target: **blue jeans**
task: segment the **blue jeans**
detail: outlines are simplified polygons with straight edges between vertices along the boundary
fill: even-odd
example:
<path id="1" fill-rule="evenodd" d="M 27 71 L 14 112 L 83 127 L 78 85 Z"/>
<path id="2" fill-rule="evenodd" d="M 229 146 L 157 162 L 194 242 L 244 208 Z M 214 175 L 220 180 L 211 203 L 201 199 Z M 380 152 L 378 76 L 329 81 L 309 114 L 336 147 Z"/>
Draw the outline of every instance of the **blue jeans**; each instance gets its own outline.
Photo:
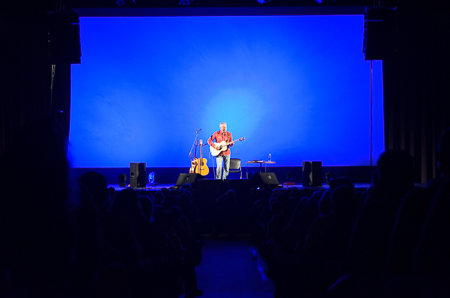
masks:
<path id="1" fill-rule="evenodd" d="M 220 155 L 216 157 L 217 165 L 215 178 L 218 179 L 222 179 L 222 180 L 226 179 L 229 173 L 230 161 L 230 155 L 222 156 L 220 156 Z M 223 179 L 222 176 L 222 169 L 223 168 L 224 168 L 223 173 Z M 224 166 L 224 167 L 222 165 L 223 162 Z"/>

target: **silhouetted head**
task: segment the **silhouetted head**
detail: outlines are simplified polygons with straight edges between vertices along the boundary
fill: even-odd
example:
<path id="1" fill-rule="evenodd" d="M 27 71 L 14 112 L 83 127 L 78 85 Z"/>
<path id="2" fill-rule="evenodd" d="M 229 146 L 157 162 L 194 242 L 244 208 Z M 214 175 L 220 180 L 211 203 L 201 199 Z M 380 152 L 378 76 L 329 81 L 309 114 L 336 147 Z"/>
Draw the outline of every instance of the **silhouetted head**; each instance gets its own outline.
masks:
<path id="1" fill-rule="evenodd" d="M 155 192 L 154 194 L 155 204 L 158 205 L 162 205 L 163 200 L 164 202 L 165 195 L 161 192 Z"/>
<path id="2" fill-rule="evenodd" d="M 346 185 L 353 189 L 355 189 L 353 181 L 350 180 L 350 179 L 342 177 L 340 177 L 332 180 L 330 184 L 330 191 L 331 193 L 337 188 L 343 185 Z"/>
<path id="3" fill-rule="evenodd" d="M 272 216 L 277 214 L 281 214 L 282 212 L 282 205 L 279 201 L 275 200 L 274 202 L 270 204 L 270 213 Z"/>
<path id="4" fill-rule="evenodd" d="M 95 203 L 98 208 L 102 208 L 108 196 L 107 183 L 105 176 L 99 173 L 94 171 L 90 171 L 82 175 L 78 180 L 78 185 L 81 192 L 87 192 L 91 196 Z"/>
<path id="5" fill-rule="evenodd" d="M 164 198 L 162 205 L 164 209 L 167 209 L 173 206 L 179 206 L 179 200 L 177 196 L 171 195 L 169 195 Z"/>
<path id="6" fill-rule="evenodd" d="M 375 191 L 385 196 L 403 197 L 414 185 L 414 172 L 413 159 L 409 154 L 402 150 L 388 150 L 381 154 L 381 155 L 377 162 L 377 167 L 373 179 L 374 187 Z"/>
<path id="7" fill-rule="evenodd" d="M 181 218 L 183 214 L 182 210 L 178 207 L 173 206 L 169 208 L 169 209 L 172 213 L 174 217 L 175 222 L 176 221 L 179 221 Z"/>
<path id="8" fill-rule="evenodd" d="M 347 214 L 347 215 L 356 216 L 358 209 L 358 202 L 356 198 L 355 189 L 347 185 L 342 185 L 337 188 L 331 193 L 331 201 L 333 212 L 338 215 Z"/>
<path id="9" fill-rule="evenodd" d="M 192 193 L 186 190 L 184 191 L 183 191 L 180 197 L 180 205 L 185 206 L 190 204 L 192 200 Z"/>
<path id="10" fill-rule="evenodd" d="M 277 200 L 283 205 L 281 206 L 285 206 L 287 205 L 289 200 L 289 196 L 285 193 L 279 193 L 277 196 Z"/>
<path id="11" fill-rule="evenodd" d="M 230 189 L 230 191 L 229 189 L 226 193 L 226 196 L 229 201 L 234 201 L 232 202 L 236 201 L 237 198 L 236 193 L 235 191 Z"/>
<path id="12" fill-rule="evenodd" d="M 192 192 L 192 188 L 191 184 L 183 184 L 180 188 L 180 190 L 185 191 Z"/>

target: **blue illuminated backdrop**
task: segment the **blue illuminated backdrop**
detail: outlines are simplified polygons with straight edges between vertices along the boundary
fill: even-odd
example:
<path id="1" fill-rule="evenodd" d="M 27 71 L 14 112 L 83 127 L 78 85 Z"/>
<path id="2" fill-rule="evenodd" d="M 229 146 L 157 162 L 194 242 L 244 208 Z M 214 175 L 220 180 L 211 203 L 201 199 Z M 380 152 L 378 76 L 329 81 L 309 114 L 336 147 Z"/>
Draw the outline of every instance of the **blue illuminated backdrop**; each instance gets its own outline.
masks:
<path id="1" fill-rule="evenodd" d="M 341 16 L 157 17 L 80 17 L 80 27 L 82 46 L 82 65 L 72 65 L 72 89 L 69 151 L 73 167 L 128 167 L 130 162 L 146 162 L 149 167 L 190 167 L 188 154 L 195 136 L 195 131 L 201 128 L 199 139 L 206 140 L 224 120 L 235 138 L 245 137 L 246 141 L 237 143 L 232 149 L 232 156 L 243 160 L 266 159 L 269 153 L 278 166 L 300 166 L 303 160 L 322 160 L 325 166 L 354 165 L 370 165 L 370 61 L 364 61 L 362 50 L 363 28 L 363 16 Z M 374 61 L 374 110 L 373 126 L 374 162 L 384 149 L 382 83 L 382 61 Z"/>

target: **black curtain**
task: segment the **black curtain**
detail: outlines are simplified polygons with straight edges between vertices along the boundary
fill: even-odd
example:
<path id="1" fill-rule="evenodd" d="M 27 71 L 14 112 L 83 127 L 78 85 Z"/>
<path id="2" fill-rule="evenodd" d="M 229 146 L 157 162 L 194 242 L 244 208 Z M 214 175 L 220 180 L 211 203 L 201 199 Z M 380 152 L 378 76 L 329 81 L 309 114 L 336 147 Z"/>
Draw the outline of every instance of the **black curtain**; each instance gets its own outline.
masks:
<path id="1" fill-rule="evenodd" d="M 448 50 L 446 46 L 448 38 L 449 19 L 444 10 L 425 8 L 420 6 L 412 7 L 403 6 L 398 8 L 396 26 L 390 29 L 396 31 L 397 40 L 394 54 L 383 61 L 385 112 L 385 131 L 386 149 L 404 149 L 413 156 L 416 168 L 416 182 L 424 183 L 439 174 L 437 166 L 437 144 L 439 136 L 446 128 L 450 127 L 449 106 L 449 63 Z"/>
<path id="2" fill-rule="evenodd" d="M 53 92 L 51 92 L 52 65 L 50 59 L 50 46 L 48 40 L 48 11 L 56 9 L 56 1 L 39 1 L 20 0 L 16 1 L 8 1 L 8 5 L 4 6 L 0 11 L 0 28 L 2 58 L 0 72 L 1 76 L 0 103 L 0 154 L 2 154 L 15 134 L 25 125 L 44 117 L 49 117 L 61 125 L 62 129 L 68 134 L 70 114 L 70 64 L 55 65 L 55 77 L 53 87 Z"/>

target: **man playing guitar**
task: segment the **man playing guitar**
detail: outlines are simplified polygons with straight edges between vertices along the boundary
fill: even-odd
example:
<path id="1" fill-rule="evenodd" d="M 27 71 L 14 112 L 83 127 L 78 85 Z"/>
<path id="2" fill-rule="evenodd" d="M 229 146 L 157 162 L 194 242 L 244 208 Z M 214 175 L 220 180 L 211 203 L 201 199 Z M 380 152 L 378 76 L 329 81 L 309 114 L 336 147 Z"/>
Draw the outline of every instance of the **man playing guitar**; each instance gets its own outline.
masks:
<path id="1" fill-rule="evenodd" d="M 223 121 L 220 125 L 220 130 L 213 133 L 211 137 L 208 140 L 208 144 L 217 150 L 222 150 L 216 157 L 217 165 L 215 176 L 216 179 L 220 179 L 224 180 L 228 177 L 230 164 L 230 151 L 229 147 L 231 147 L 235 144 L 232 141 L 232 133 L 227 131 L 227 124 Z M 223 148 L 218 144 L 223 142 L 230 143 L 226 148 Z M 222 177 L 222 168 L 224 169 Z M 224 166 L 221 166 L 223 162 Z M 212 141 L 216 141 L 215 143 Z"/>

